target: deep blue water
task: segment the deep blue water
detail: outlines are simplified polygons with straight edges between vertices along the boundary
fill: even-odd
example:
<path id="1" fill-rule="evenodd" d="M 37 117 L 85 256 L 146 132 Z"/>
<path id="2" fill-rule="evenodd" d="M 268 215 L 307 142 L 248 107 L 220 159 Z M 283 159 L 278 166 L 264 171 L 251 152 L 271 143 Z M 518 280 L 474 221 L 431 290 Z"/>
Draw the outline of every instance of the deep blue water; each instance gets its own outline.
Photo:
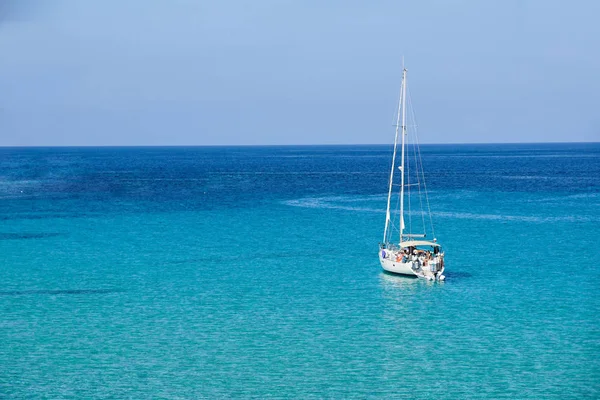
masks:
<path id="1" fill-rule="evenodd" d="M 600 144 L 579 144 L 469 145 L 430 145 L 421 147 L 437 237 L 446 249 L 447 282 L 435 283 L 383 274 L 377 259 L 378 244 L 382 237 L 391 146 L 226 147 L 152 148 L 0 148 L 0 398 L 367 398 L 600 398 Z"/>

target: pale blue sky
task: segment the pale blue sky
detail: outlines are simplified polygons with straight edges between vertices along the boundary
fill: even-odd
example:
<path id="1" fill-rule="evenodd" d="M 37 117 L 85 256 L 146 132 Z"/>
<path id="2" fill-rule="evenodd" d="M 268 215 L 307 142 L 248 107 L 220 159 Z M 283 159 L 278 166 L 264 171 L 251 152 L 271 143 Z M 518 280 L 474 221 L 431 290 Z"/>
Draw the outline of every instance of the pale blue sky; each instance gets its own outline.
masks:
<path id="1" fill-rule="evenodd" d="M 409 70 L 409 82 L 422 141 L 432 143 L 487 142 L 600 141 L 600 2 L 593 0 L 497 0 L 344 1 L 229 0 L 209 1 L 177 0 L 53 0 L 0 0 L 5 6 L 0 11 L 0 145 L 152 145 L 389 143 L 394 138 L 392 125 L 400 81 L 402 54 Z"/>

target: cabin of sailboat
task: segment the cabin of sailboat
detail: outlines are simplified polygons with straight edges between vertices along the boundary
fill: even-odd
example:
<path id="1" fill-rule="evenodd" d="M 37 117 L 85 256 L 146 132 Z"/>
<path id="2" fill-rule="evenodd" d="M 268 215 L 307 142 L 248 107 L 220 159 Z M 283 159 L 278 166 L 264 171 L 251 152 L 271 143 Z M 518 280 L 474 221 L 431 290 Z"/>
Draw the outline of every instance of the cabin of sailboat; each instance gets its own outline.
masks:
<path id="1" fill-rule="evenodd" d="M 399 106 L 397 111 L 395 135 L 388 191 L 386 217 L 383 240 L 380 246 L 379 259 L 384 270 L 395 273 L 416 276 L 431 280 L 444 280 L 444 252 L 434 236 L 433 224 L 419 145 L 414 111 L 407 115 L 407 98 L 410 103 L 407 87 L 407 70 L 403 69 Z M 398 146 L 400 147 L 400 166 L 397 160 Z M 432 240 L 426 240 L 431 234 Z"/>

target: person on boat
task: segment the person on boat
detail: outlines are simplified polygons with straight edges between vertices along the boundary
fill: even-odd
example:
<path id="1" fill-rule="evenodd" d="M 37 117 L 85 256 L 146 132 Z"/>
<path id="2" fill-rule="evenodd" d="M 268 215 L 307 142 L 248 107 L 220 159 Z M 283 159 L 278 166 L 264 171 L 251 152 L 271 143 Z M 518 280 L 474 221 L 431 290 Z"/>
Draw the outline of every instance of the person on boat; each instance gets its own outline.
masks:
<path id="1" fill-rule="evenodd" d="M 430 264 L 430 269 L 432 273 L 436 273 L 437 271 L 437 265 L 436 261 L 432 256 L 431 252 L 429 250 L 427 253 L 428 264 Z"/>
<path id="2" fill-rule="evenodd" d="M 416 249 L 413 250 L 412 261 L 414 265 L 418 265 L 419 263 L 418 253 Z"/>
<path id="3" fill-rule="evenodd" d="M 408 262 L 410 254 L 409 253 L 407 249 L 403 249 L 402 252 L 402 261 L 403 263 Z"/>

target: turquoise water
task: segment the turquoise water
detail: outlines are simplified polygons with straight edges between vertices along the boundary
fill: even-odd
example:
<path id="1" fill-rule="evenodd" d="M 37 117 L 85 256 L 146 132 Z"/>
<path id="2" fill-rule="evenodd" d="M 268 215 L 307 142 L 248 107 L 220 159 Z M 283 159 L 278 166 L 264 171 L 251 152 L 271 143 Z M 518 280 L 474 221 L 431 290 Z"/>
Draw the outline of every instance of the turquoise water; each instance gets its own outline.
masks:
<path id="1" fill-rule="evenodd" d="M 435 283 L 383 274 L 376 254 L 382 236 L 390 146 L 201 148 L 108 148 L 0 149 L 0 398 L 401 398 L 600 398 L 600 272 L 600 144 L 426 146 L 422 148 L 437 238 L 446 249 L 447 282 Z"/>

